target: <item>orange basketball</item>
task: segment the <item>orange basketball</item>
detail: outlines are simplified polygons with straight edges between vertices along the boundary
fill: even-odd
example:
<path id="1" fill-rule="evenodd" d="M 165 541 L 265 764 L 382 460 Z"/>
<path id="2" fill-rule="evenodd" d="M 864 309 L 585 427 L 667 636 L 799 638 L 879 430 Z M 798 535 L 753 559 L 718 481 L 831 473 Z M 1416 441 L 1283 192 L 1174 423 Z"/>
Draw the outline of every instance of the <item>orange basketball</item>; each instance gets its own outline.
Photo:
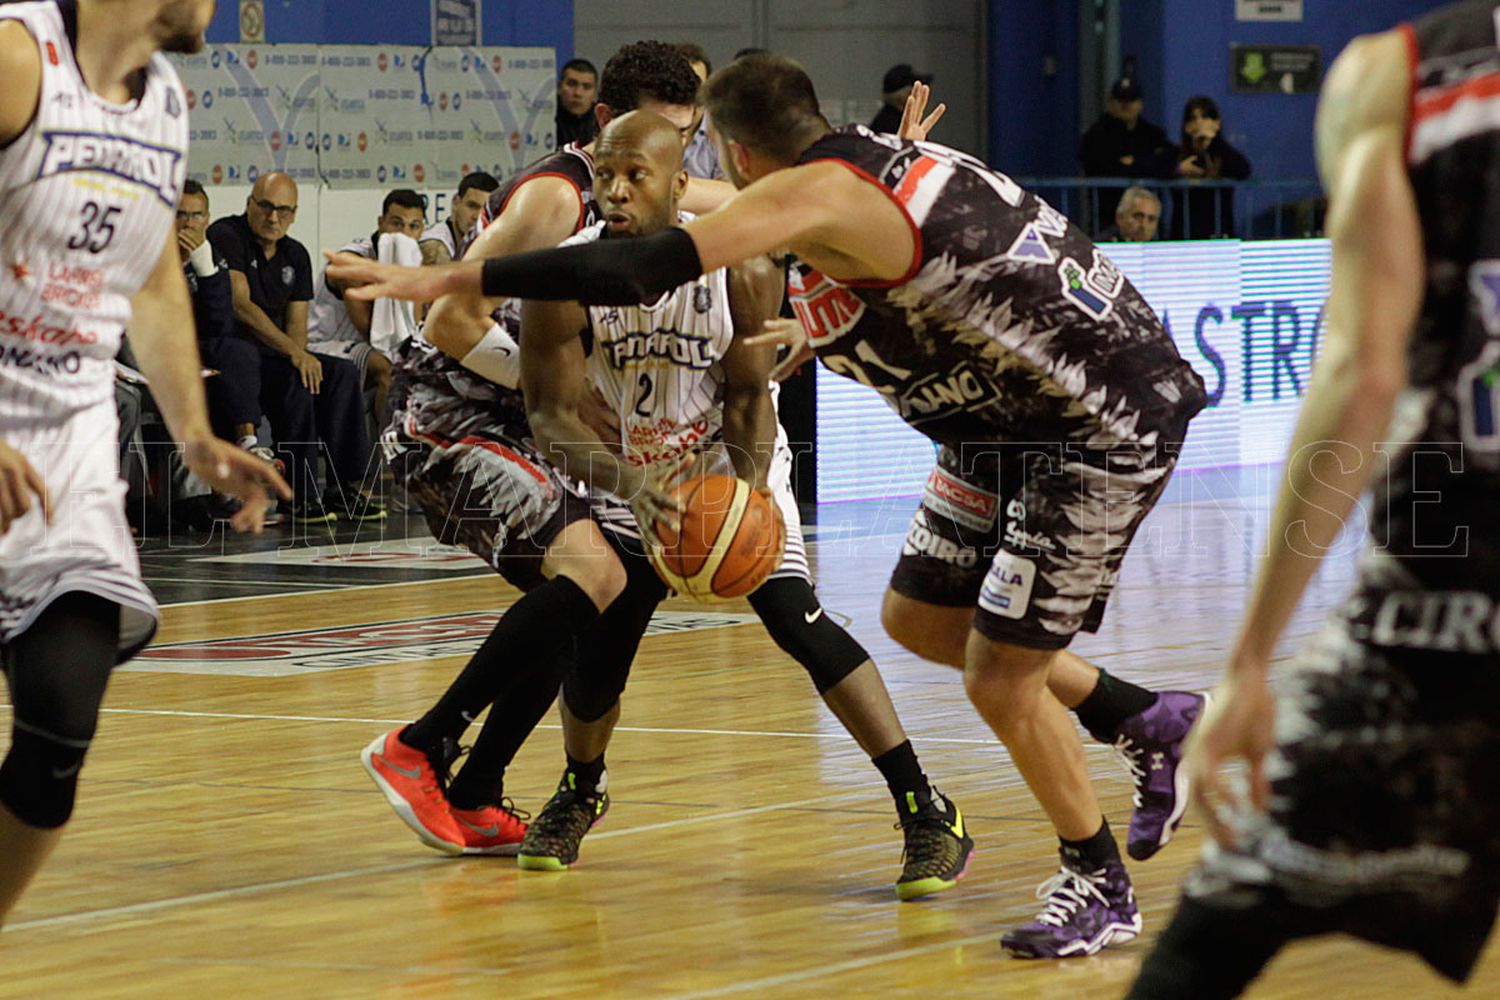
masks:
<path id="1" fill-rule="evenodd" d="M 754 490 L 748 482 L 728 475 L 704 475 L 684 481 L 676 491 L 682 509 L 680 534 L 663 525 L 657 525 L 657 545 L 647 546 L 653 565 L 664 581 L 679 593 L 704 602 L 745 596 L 760 586 L 781 561 L 785 540 L 785 527 L 779 510 L 767 496 Z"/>

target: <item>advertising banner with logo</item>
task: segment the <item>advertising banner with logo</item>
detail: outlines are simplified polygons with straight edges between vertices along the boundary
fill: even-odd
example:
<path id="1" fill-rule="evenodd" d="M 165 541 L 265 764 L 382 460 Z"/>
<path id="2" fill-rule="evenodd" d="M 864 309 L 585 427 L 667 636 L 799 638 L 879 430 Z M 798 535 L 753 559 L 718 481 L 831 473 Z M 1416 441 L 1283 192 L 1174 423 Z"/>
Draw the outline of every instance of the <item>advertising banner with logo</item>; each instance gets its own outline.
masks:
<path id="1" fill-rule="evenodd" d="M 1210 405 L 1193 420 L 1179 470 L 1274 463 L 1283 460 L 1321 337 L 1331 264 L 1329 245 L 1325 240 L 1242 242 L 1226 241 L 1110 246 L 1109 256 L 1140 290 L 1168 328 L 1181 354 L 1204 378 Z M 873 391 L 817 366 L 817 487 L 819 503 L 919 494 L 934 461 L 934 445 L 899 419 Z"/>
<path id="2" fill-rule="evenodd" d="M 192 124 L 189 175 L 207 184 L 250 184 L 266 170 L 285 170 L 301 183 L 320 183 L 336 189 L 451 187 L 465 173 L 479 168 L 504 176 L 553 148 L 555 93 L 554 53 L 550 48 L 267 45 L 219 45 L 176 60 L 189 96 Z"/>

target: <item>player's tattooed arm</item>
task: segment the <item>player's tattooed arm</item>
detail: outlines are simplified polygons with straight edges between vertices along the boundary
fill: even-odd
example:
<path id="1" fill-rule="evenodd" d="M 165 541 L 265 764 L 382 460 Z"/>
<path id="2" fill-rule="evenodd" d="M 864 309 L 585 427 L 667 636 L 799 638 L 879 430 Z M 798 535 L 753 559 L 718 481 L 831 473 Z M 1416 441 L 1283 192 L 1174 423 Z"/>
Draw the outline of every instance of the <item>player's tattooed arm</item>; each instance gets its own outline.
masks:
<path id="1" fill-rule="evenodd" d="M 774 346 L 756 346 L 747 339 L 760 331 L 765 321 L 778 313 L 784 289 L 782 270 L 762 255 L 741 264 L 730 270 L 730 305 L 734 323 L 734 337 L 721 362 L 725 377 L 723 431 L 725 444 L 738 475 L 760 489 L 766 489 L 777 433 L 777 421 L 768 386 L 776 359 Z"/>
<path id="2" fill-rule="evenodd" d="M 1267 679 L 1276 644 L 1323 555 L 1330 550 L 1377 467 L 1377 444 L 1386 433 L 1398 398 L 1405 386 L 1407 345 L 1423 299 L 1426 270 L 1420 219 L 1407 171 L 1406 140 L 1412 74 L 1405 40 L 1397 31 L 1354 41 L 1337 60 L 1326 81 L 1317 119 L 1317 154 L 1330 201 L 1328 228 L 1333 250 L 1333 272 L 1322 343 L 1295 432 L 1269 535 L 1268 553 L 1259 570 L 1246 616 L 1215 700 L 1195 728 L 1184 767 L 1212 836 L 1231 843 L 1235 833 L 1221 816 L 1236 797 L 1225 784 L 1222 764 L 1239 757 L 1250 765 L 1250 804 L 1262 810 L 1269 806 L 1270 786 L 1265 763 L 1274 739 L 1274 705 Z"/>
<path id="3" fill-rule="evenodd" d="M 36 41 L 24 25 L 15 20 L 0 24 L 0 79 L 6 82 L 0 89 L 0 147 L 7 145 L 24 132 L 35 116 L 41 88 L 41 60 Z"/>
<path id="4" fill-rule="evenodd" d="M 424 266 L 431 266 L 450 262 L 452 258 L 446 246 L 441 240 L 429 239 L 420 242 L 419 247 L 422 254 L 422 262 Z"/>

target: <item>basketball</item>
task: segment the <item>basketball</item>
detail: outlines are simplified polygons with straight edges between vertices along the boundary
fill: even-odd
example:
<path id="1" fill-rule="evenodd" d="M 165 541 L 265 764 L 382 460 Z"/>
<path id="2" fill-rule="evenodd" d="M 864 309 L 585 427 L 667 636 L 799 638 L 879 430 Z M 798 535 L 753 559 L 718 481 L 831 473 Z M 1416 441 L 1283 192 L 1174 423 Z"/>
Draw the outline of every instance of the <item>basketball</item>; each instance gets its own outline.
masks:
<path id="1" fill-rule="evenodd" d="M 746 596 L 760 586 L 781 561 L 785 539 L 785 526 L 778 507 L 764 494 L 756 491 L 748 482 L 728 475 L 709 475 L 692 478 L 679 485 L 676 494 L 681 506 L 681 531 L 675 534 L 668 525 L 656 525 L 657 545 L 648 546 L 653 564 L 661 578 L 678 593 L 706 602 Z"/>

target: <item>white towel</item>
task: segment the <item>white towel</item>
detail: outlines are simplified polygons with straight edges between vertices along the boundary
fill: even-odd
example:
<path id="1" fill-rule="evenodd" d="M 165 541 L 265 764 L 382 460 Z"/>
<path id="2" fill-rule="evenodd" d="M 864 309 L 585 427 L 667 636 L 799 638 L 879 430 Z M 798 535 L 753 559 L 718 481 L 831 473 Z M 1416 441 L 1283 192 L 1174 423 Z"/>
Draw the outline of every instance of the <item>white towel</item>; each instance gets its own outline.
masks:
<path id="1" fill-rule="evenodd" d="M 370 346 L 390 357 L 401 343 L 416 332 L 412 302 L 380 298 L 374 302 L 370 334 Z M 402 233 L 387 233 L 380 236 L 378 244 L 378 260 L 383 263 L 392 263 L 404 266 L 421 266 L 422 256 L 417 241 Z"/>

